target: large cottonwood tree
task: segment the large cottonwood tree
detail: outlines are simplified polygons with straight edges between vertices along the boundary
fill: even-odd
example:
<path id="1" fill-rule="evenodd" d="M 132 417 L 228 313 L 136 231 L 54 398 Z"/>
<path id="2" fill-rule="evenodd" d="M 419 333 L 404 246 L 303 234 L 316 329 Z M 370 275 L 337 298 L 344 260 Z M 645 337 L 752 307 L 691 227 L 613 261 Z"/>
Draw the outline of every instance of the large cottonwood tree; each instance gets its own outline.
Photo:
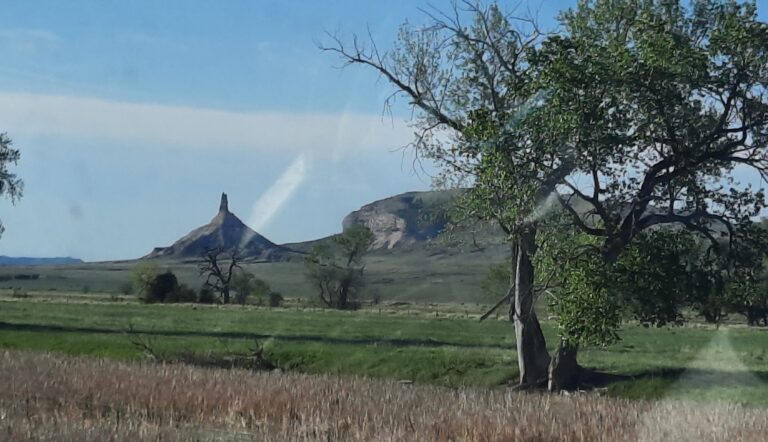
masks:
<path id="1" fill-rule="evenodd" d="M 721 238 L 735 239 L 735 229 L 760 213 L 765 206 L 763 191 L 737 181 L 751 172 L 764 183 L 768 169 L 768 26 L 757 19 L 755 4 L 726 0 L 695 0 L 686 8 L 677 0 L 622 0 L 614 1 L 585 1 L 563 15 L 564 34 L 547 40 L 539 53 L 540 85 L 550 91 L 547 103 L 530 114 L 538 146 L 561 146 L 571 152 L 573 174 L 560 183 L 569 195 L 558 198 L 580 230 L 599 239 L 599 251 L 605 263 L 614 263 L 640 232 L 658 225 L 680 225 L 707 238 L 714 249 L 724 249 Z M 588 210 L 572 211 L 571 198 L 587 204 Z M 591 183 L 580 186 L 578 179 Z"/>
<path id="2" fill-rule="evenodd" d="M 583 1 L 560 17 L 565 28 L 561 34 L 543 35 L 531 20 L 503 13 L 501 6 L 466 2 L 447 12 L 428 12 L 429 26 L 403 26 L 394 48 L 382 53 L 374 43 L 354 39 L 348 46 L 340 39 L 326 49 L 338 53 L 347 63 L 367 66 L 378 72 L 396 88 L 393 97 L 405 96 L 414 109 L 415 150 L 442 165 L 444 180 L 472 184 L 465 207 L 469 213 L 499 222 L 513 245 L 514 296 L 510 308 L 516 331 L 521 385 L 536 385 L 553 376 L 562 377 L 549 385 L 570 385 L 577 372 L 577 343 L 563 338 L 551 360 L 533 307 L 539 281 L 549 281 L 533 268 L 538 234 L 550 204 L 559 204 L 580 232 L 596 239 L 589 242 L 602 263 L 613 264 L 639 233 L 656 225 L 678 224 L 710 239 L 714 248 L 721 247 L 717 237 L 730 235 L 734 226 L 755 216 L 765 206 L 763 192 L 735 182 L 735 167 L 750 168 L 765 176 L 768 109 L 765 93 L 768 71 L 768 30 L 756 17 L 754 4 L 731 1 L 695 0 L 687 10 L 676 0 Z"/>

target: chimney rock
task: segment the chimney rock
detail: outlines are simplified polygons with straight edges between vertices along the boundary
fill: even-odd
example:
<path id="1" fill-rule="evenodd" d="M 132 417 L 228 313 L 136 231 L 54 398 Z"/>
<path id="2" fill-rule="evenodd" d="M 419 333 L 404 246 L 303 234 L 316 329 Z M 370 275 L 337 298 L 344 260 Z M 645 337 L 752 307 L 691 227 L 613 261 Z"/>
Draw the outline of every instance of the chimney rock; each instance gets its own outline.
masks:
<path id="1" fill-rule="evenodd" d="M 219 211 L 220 213 L 222 212 L 227 213 L 229 212 L 228 207 L 228 199 L 226 193 L 222 193 Z"/>

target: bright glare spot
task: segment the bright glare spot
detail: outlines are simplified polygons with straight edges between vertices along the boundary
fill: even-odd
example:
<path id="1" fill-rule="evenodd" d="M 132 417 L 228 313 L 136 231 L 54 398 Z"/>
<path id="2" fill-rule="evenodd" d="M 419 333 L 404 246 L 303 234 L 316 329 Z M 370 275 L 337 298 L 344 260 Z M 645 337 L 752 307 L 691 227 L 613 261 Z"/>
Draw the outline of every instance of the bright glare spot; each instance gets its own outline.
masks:
<path id="1" fill-rule="evenodd" d="M 692 392 L 702 393 L 710 389 L 715 400 L 718 394 L 736 386 L 743 387 L 747 391 L 760 386 L 763 382 L 745 366 L 731 344 L 727 329 L 720 329 L 712 340 L 697 356 L 671 387 L 666 390 L 664 399 L 654 404 L 652 408 L 641 416 L 637 433 L 639 441 L 644 442 L 673 440 L 684 441 L 719 440 L 732 440 L 730 436 L 739 428 L 744 426 L 743 410 L 739 404 L 732 402 L 722 402 L 718 404 L 687 400 L 686 395 Z"/>
<path id="2" fill-rule="evenodd" d="M 534 222 L 539 220 L 543 218 L 552 211 L 553 208 L 557 205 L 558 199 L 558 195 L 556 191 L 553 191 L 541 202 L 536 206 L 531 214 L 526 218 L 526 222 Z"/>
<path id="3" fill-rule="evenodd" d="M 292 162 L 269 189 L 264 192 L 252 208 L 251 213 L 248 219 L 248 224 L 254 231 L 258 232 L 266 226 L 291 197 L 306 177 L 308 160 L 306 153 L 302 153 Z M 242 238 L 240 247 L 242 247 L 250 241 L 251 237 L 247 235 Z"/>

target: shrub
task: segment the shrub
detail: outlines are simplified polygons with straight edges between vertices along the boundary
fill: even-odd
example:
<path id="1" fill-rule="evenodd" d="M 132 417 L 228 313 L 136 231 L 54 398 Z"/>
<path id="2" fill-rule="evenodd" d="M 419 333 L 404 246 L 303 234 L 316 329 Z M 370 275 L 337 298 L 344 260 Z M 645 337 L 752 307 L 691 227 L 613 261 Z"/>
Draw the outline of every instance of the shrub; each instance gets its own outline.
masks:
<path id="1" fill-rule="evenodd" d="M 27 292 L 27 291 L 19 287 L 14 287 L 12 290 L 12 295 L 10 295 L 14 298 L 29 298 L 30 296 Z"/>
<path id="2" fill-rule="evenodd" d="M 207 287 L 200 288 L 198 295 L 197 302 L 203 304 L 213 304 L 217 301 L 214 293 L 212 289 Z"/>
<path id="3" fill-rule="evenodd" d="M 39 279 L 40 274 L 17 274 L 13 276 L 13 279 L 20 280 L 35 280 Z"/>
<path id="4" fill-rule="evenodd" d="M 247 302 L 248 297 L 252 296 L 257 298 L 261 298 L 266 295 L 271 291 L 268 283 L 252 274 L 241 270 L 235 274 L 231 286 L 234 291 L 234 299 L 236 303 L 243 305 Z"/>
<path id="5" fill-rule="evenodd" d="M 165 302 L 167 297 L 170 302 L 173 302 L 174 295 L 179 287 L 178 281 L 176 277 L 171 271 L 167 271 L 167 272 L 156 275 L 148 281 L 146 289 L 141 299 L 146 303 Z"/>
<path id="6" fill-rule="evenodd" d="M 134 285 L 133 281 L 129 280 L 125 281 L 124 281 L 119 285 L 118 292 L 124 295 L 129 295 L 133 293 L 134 293 Z"/>
<path id="7" fill-rule="evenodd" d="M 193 289 L 184 284 L 178 284 L 175 290 L 165 298 L 164 302 L 183 303 L 197 302 L 197 295 Z"/>
<path id="8" fill-rule="evenodd" d="M 284 301 L 284 297 L 278 292 L 271 292 L 269 295 L 269 306 L 272 307 L 280 307 Z"/>
<path id="9" fill-rule="evenodd" d="M 147 297 L 147 292 L 151 283 L 156 277 L 160 273 L 157 264 L 151 261 L 140 261 L 132 270 L 132 278 L 135 291 L 143 298 Z"/>
<path id="10" fill-rule="evenodd" d="M 376 305 L 380 304 L 382 301 L 382 296 L 381 292 L 377 289 L 376 289 L 372 291 L 372 302 L 375 306 Z"/>

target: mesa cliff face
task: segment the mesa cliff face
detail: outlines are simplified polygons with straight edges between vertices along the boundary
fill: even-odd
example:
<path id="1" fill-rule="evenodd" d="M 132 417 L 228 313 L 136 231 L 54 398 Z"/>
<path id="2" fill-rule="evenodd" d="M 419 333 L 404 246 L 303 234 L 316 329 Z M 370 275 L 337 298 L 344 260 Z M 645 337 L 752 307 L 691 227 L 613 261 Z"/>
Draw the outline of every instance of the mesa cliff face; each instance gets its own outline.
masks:
<path id="1" fill-rule="evenodd" d="M 446 191 L 442 192 L 410 192 L 398 195 L 368 204 L 346 216 L 341 224 L 345 230 L 353 225 L 361 225 L 369 228 L 374 235 L 373 249 L 389 249 L 402 248 L 435 239 L 446 228 L 447 220 L 443 213 L 454 196 L 454 192 Z"/>
<path id="2" fill-rule="evenodd" d="M 237 249 L 240 256 L 245 258 L 269 261 L 278 261 L 286 259 L 291 251 L 273 243 L 244 224 L 236 215 L 229 211 L 227 195 L 223 193 L 221 199 L 219 210 L 215 217 L 207 224 L 193 230 L 170 246 L 155 248 L 146 258 L 188 259 L 200 257 L 208 248 L 220 248 L 227 252 Z"/>

